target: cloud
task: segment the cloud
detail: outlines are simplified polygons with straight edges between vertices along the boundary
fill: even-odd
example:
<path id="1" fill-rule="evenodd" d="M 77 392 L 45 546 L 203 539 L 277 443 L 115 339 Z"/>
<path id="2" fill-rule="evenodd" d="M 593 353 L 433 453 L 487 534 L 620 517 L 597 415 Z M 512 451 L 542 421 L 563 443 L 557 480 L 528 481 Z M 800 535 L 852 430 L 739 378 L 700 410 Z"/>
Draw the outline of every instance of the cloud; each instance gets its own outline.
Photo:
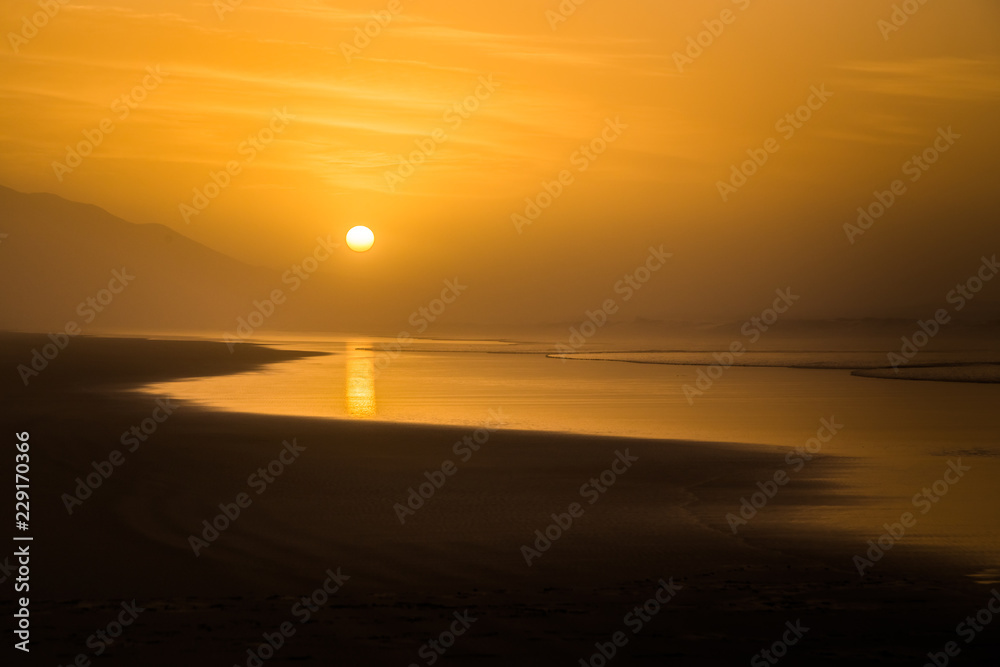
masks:
<path id="1" fill-rule="evenodd" d="M 838 86 L 881 95 L 938 100 L 977 101 L 995 100 L 1000 97 L 1000 62 L 996 59 L 977 59 L 946 57 L 933 58 L 919 58 L 906 60 L 864 61 L 850 63 L 839 68 L 846 74 L 837 82 Z"/>

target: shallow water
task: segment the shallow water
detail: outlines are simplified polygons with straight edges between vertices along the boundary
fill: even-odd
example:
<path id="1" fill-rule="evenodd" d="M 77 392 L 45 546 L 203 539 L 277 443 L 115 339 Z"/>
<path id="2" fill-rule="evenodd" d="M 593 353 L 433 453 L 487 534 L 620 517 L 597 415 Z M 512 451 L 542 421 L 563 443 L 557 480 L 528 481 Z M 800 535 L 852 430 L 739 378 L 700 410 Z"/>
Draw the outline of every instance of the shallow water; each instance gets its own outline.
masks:
<path id="1" fill-rule="evenodd" d="M 279 363 L 256 372 L 155 384 L 144 390 L 228 411 L 480 427 L 495 414 L 502 414 L 505 428 L 634 437 L 761 444 L 785 448 L 800 447 L 816 435 L 824 418 L 843 426 L 822 448 L 820 453 L 856 457 L 858 462 L 840 482 L 846 492 L 866 499 L 856 511 L 840 506 L 823 519 L 830 525 L 878 538 L 884 522 L 898 521 L 901 512 L 918 510 L 912 498 L 943 476 L 952 460 L 972 469 L 925 513 L 906 541 L 947 548 L 981 564 L 983 571 L 1000 565 L 1000 409 L 1000 385 L 886 380 L 852 376 L 849 370 L 766 367 L 717 368 L 711 386 L 702 383 L 702 393 L 685 395 L 684 385 L 693 386 L 710 367 L 552 359 L 540 353 L 514 354 L 459 352 L 461 341 L 444 341 L 394 355 L 367 349 L 387 342 L 376 338 L 278 344 L 282 347 L 322 351 L 330 355 Z M 482 351 L 482 342 L 468 348 Z"/>
<path id="2" fill-rule="evenodd" d="M 890 381 L 852 376 L 848 370 L 769 367 L 735 367 L 711 370 L 718 378 L 698 388 L 699 374 L 712 369 L 704 366 L 624 363 L 554 359 L 541 354 L 507 354 L 407 351 L 395 355 L 363 349 L 380 343 L 376 338 L 345 341 L 284 343 L 278 346 L 326 352 L 330 355 L 274 364 L 261 371 L 164 383 L 146 387 L 150 393 L 165 393 L 219 409 L 272 414 L 474 426 L 482 426 L 490 410 L 502 410 L 508 428 L 622 436 L 757 443 L 796 447 L 814 434 L 822 417 L 834 417 L 846 427 L 830 445 L 830 451 L 855 456 L 889 452 L 937 454 L 953 450 L 976 450 L 1000 455 L 998 440 L 1000 386 L 954 383 Z M 685 394 L 685 385 L 702 393 Z"/>

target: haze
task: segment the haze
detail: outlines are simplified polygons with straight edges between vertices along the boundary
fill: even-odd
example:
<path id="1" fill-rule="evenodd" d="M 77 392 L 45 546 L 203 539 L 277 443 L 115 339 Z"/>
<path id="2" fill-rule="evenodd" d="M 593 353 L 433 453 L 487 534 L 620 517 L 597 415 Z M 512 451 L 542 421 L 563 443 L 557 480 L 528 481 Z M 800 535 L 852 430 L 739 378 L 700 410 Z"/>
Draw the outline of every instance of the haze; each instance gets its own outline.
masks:
<path id="1" fill-rule="evenodd" d="M 231 258 L 280 272 L 310 253 L 317 237 L 342 237 L 354 225 L 370 226 L 379 240 L 369 254 L 341 252 L 319 269 L 334 290 L 392 322 L 436 296 L 445 280 L 458 278 L 470 287 L 448 316 L 454 323 L 571 322 L 612 295 L 614 283 L 643 263 L 652 245 L 673 257 L 620 312 L 622 318 L 737 321 L 769 305 L 776 289 L 790 288 L 802 296 L 796 318 L 923 317 L 979 267 L 984 248 L 997 248 L 997 114 L 1000 109 L 1000 6 L 987 0 L 926 3 L 896 31 L 878 27 L 893 14 L 893 2 L 862 0 L 667 3 L 648 0 L 590 1 L 562 16 L 557 2 L 454 3 L 435 0 L 387 2 L 180 2 L 120 1 L 64 4 L 30 40 L 10 39 L 0 58 L 0 183 L 22 192 L 44 192 L 98 206 L 132 223 L 159 223 Z M 870 228 L 851 240 L 844 229 L 899 178 L 907 189 Z M 3 31 L 19 35 L 38 4 L 16 0 L 0 8 Z M 724 197 L 718 182 L 731 181 L 733 167 L 763 153 L 768 161 Z M 97 132 L 100 143 L 70 171 L 67 150 Z M 936 143 L 947 147 L 926 170 L 904 165 Z M 992 316 L 999 290 L 972 303 L 965 316 Z M 202 211 L 196 204 L 214 175 L 227 183 Z M 692 38 L 711 28 L 721 33 L 680 61 Z M 525 199 L 544 203 L 545 182 L 558 197 L 536 217 Z M 369 43 L 357 38 L 375 12 L 383 15 Z M 776 123 L 810 103 L 808 121 Z M 411 174 L 400 164 L 423 151 Z M 239 173 L 220 176 L 236 160 Z"/>

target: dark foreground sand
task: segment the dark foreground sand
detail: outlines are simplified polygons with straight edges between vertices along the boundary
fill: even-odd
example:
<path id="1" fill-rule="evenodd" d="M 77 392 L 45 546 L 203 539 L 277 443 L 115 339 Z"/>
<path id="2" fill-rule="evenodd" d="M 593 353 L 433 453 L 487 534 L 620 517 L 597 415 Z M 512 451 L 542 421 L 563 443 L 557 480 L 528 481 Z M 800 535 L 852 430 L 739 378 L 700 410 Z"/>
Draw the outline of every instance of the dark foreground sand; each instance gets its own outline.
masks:
<path id="1" fill-rule="evenodd" d="M 295 355 L 246 345 L 231 356 L 224 344 L 77 338 L 25 388 L 16 370 L 46 338 L 8 334 L 0 338 L 4 479 L 12 479 L 14 432 L 31 432 L 31 660 L 5 646 L 6 664 L 69 665 L 82 653 L 96 665 L 248 665 L 248 653 L 283 625 L 294 632 L 265 664 L 336 665 L 556 665 L 605 664 L 591 655 L 621 630 L 628 641 L 607 664 L 641 665 L 771 664 L 752 656 L 782 638 L 788 622 L 810 628 L 781 661 L 782 665 L 921 664 L 953 640 L 962 651 L 954 665 L 994 665 L 1000 655 L 1000 617 L 967 645 L 955 625 L 987 604 L 991 587 L 971 584 L 961 560 L 934 552 L 903 549 L 862 579 L 850 559 L 871 535 L 847 535 L 802 519 L 801 508 L 817 507 L 817 516 L 861 501 L 826 481 L 853 461 L 826 457 L 806 468 L 736 537 L 722 519 L 761 480 L 783 467 L 784 450 L 717 444 L 633 440 L 496 431 L 469 462 L 460 462 L 451 449 L 469 430 L 212 413 L 183 404 L 132 452 L 120 442 L 121 434 L 154 414 L 155 399 L 128 389 L 143 381 L 240 371 Z M 402 526 L 392 507 L 449 458 L 459 470 Z M 241 492 L 253 502 L 196 558 L 188 539 Z M 585 511 L 529 568 L 520 549 L 576 501 Z M 70 516 L 62 498 L 116 449 L 125 460 Z M 579 489 L 626 451 L 639 459 L 592 505 Z M 292 438 L 305 449 L 260 494 L 247 477 L 276 458 Z M 133 598 L 144 610 L 98 658 L 99 639 L 87 639 L 110 624 Z M 301 596 L 312 595 L 337 568 L 350 579 L 304 622 Z M 671 601 L 639 623 L 624 616 L 653 596 L 663 579 L 682 586 Z M 450 630 L 456 613 L 476 619 L 441 657 L 423 645 Z M 11 644 L 10 577 L 4 582 L 3 631 Z"/>

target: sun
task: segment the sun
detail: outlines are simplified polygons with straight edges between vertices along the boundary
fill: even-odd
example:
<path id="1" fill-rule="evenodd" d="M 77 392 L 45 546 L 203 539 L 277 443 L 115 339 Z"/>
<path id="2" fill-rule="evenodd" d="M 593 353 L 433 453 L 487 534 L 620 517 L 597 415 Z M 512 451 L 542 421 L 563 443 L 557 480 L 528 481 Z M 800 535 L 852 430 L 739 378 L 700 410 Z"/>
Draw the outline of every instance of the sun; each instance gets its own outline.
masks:
<path id="1" fill-rule="evenodd" d="M 346 240 L 349 248 L 357 252 L 365 252 L 373 246 L 375 238 L 373 233 L 368 227 L 362 226 L 355 226 L 349 230 L 346 236 Z"/>

